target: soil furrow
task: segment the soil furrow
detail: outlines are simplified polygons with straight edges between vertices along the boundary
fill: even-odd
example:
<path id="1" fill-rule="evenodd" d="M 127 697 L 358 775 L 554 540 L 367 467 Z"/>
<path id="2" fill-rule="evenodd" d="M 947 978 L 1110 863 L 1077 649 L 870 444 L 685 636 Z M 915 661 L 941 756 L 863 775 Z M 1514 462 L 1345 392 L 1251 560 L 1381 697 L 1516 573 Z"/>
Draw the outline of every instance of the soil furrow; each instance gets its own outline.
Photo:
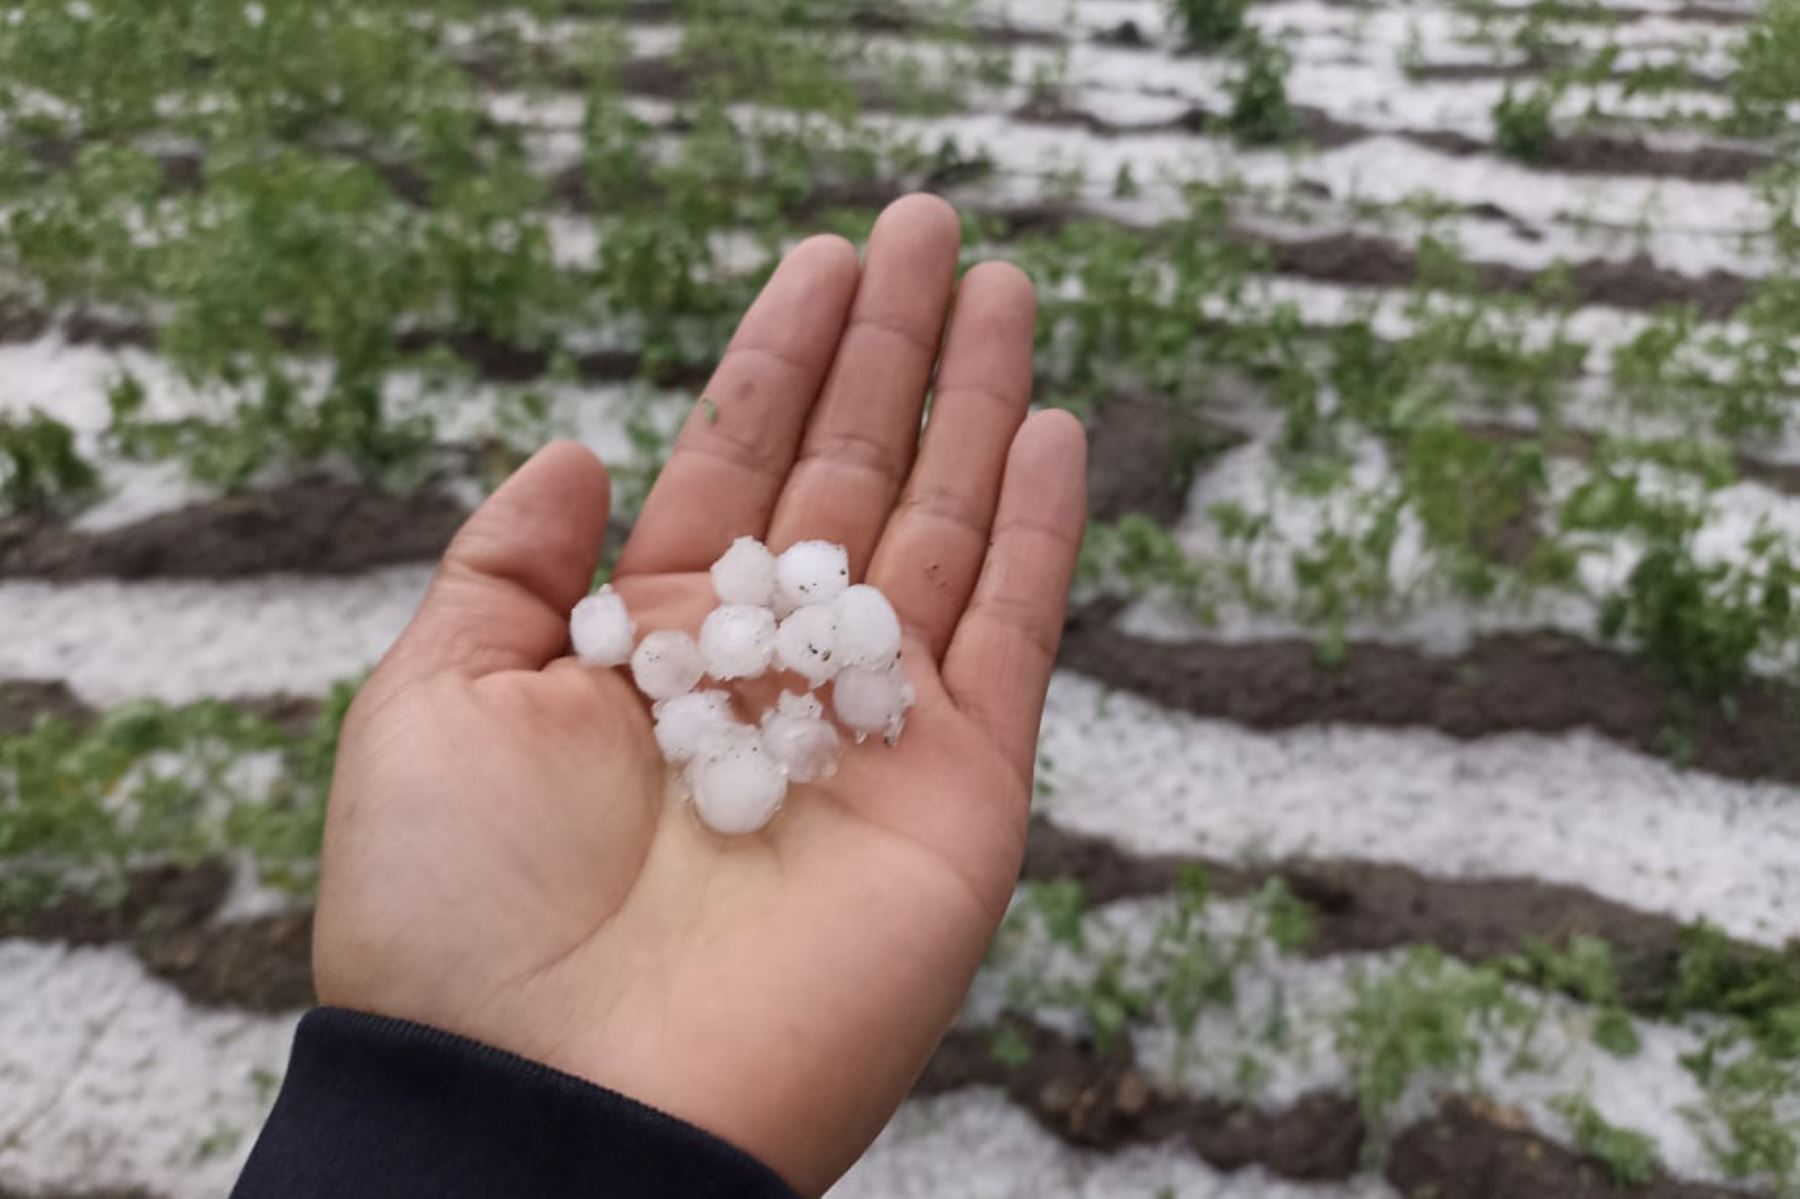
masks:
<path id="1" fill-rule="evenodd" d="M 1252 869 L 1204 858 L 1133 854 L 1102 838 L 1067 831 L 1039 816 L 1033 820 L 1022 876 L 1029 880 L 1066 880 L 1080 883 L 1090 904 L 1169 895 L 1185 869 L 1203 867 L 1220 895 L 1245 895 L 1278 877 L 1314 910 L 1315 936 L 1305 952 L 1315 956 L 1387 951 L 1422 944 L 1474 963 L 1521 953 L 1536 942 L 1561 948 L 1577 935 L 1604 940 L 1613 947 L 1623 1003 L 1654 1015 L 1674 980 L 1683 927 L 1677 920 L 1611 901 L 1583 888 L 1526 878 L 1436 878 L 1403 866 L 1357 860 L 1294 860 Z"/>
<path id="2" fill-rule="evenodd" d="M 1476 963 L 1522 952 L 1535 942 L 1562 947 L 1575 935 L 1602 939 L 1613 947 L 1624 1004 L 1655 1016 L 1674 978 L 1683 929 L 1677 920 L 1610 901 L 1582 888 L 1523 878 L 1437 879 L 1403 866 L 1354 860 L 1290 861 L 1254 868 L 1198 857 L 1138 855 L 1106 840 L 1068 831 L 1041 817 L 1033 819 L 1023 870 L 1027 881 L 1067 880 L 1080 883 L 1089 902 L 1096 905 L 1171 894 L 1185 868 L 1203 867 L 1219 895 L 1246 895 L 1277 876 L 1314 910 L 1316 935 L 1306 952 L 1317 957 L 1427 945 Z M 310 1003 L 310 912 L 300 911 L 245 921 L 215 921 L 231 883 L 230 868 L 215 862 L 191 867 L 163 866 L 135 872 L 117 904 L 73 896 L 30 914 L 0 914 L 0 936 L 83 945 L 130 943 L 152 973 L 170 982 L 196 1003 L 264 1011 L 290 1011 Z"/>
<path id="3" fill-rule="evenodd" d="M 1371 1149 L 1368 1130 L 1353 1097 L 1327 1092 L 1312 1092 L 1284 1109 L 1267 1110 L 1229 1101 L 1194 1097 L 1168 1089 L 1140 1068 L 1124 1040 L 1105 1050 L 1012 1015 L 995 1029 L 957 1029 L 947 1036 L 913 1092 L 925 1097 L 977 1086 L 1000 1089 L 1044 1129 L 1072 1147 L 1109 1153 L 1140 1145 L 1181 1146 L 1216 1168 L 1228 1172 L 1254 1167 L 1300 1182 L 1342 1182 L 1353 1178 Z M 1385 1178 L 1405 1196 L 1418 1199 L 1577 1199 L 1629 1194 L 1647 1199 L 1732 1199 L 1748 1192 L 1658 1177 L 1637 1188 L 1615 1187 L 1600 1162 L 1531 1130 L 1524 1114 L 1481 1100 L 1451 1095 L 1434 1116 L 1401 1131 L 1385 1148 Z M 994 1054 L 995 1034 L 1005 1029 L 1019 1065 L 1003 1065 Z"/>
<path id="4" fill-rule="evenodd" d="M 1713 705 L 1686 704 L 1644 663 L 1558 633 L 1488 635 L 1454 657 L 1381 643 L 1352 643 L 1338 666 L 1321 664 L 1315 645 L 1299 639 L 1233 643 L 1200 640 L 1170 643 L 1135 636 L 1115 628 L 1116 605 L 1099 604 L 1071 616 L 1060 663 L 1105 685 L 1190 714 L 1266 731 L 1320 724 L 1432 729 L 1465 740 L 1512 731 L 1551 734 L 1587 729 L 1649 754 L 1664 755 L 1678 745 L 1681 764 L 1730 778 L 1800 783 L 1800 692 L 1771 680 L 1751 681 L 1735 698 L 1735 715 Z"/>
<path id="5" fill-rule="evenodd" d="M 32 578 L 64 582 L 98 578 L 223 580 L 280 572 L 339 576 L 383 566 L 435 560 L 468 514 L 461 504 L 434 488 L 398 494 L 352 484 L 316 481 L 224 496 L 100 532 L 84 531 L 57 520 L 22 517 L 0 519 L 0 579 Z"/>

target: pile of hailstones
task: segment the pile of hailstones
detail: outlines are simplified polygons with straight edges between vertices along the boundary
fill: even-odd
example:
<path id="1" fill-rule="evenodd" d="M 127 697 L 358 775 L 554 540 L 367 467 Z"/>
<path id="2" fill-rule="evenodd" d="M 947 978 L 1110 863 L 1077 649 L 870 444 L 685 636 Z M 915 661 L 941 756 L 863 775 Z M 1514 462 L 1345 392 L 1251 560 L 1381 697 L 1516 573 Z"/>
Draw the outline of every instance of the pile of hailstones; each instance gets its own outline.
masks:
<path id="1" fill-rule="evenodd" d="M 823 541 L 800 542 L 776 558 L 759 540 L 740 537 L 710 571 L 719 606 L 705 619 L 697 641 L 682 631 L 657 631 L 637 641 L 635 623 L 618 593 L 609 585 L 574 607 L 570 633 L 577 656 L 591 666 L 629 665 L 636 685 L 653 703 L 656 739 L 665 759 L 677 770 L 703 822 L 720 833 L 743 834 L 762 829 L 780 808 L 790 784 L 818 782 L 835 774 L 840 750 L 839 735 L 814 692 L 830 683 L 836 718 L 861 741 L 874 732 L 896 743 L 915 697 L 900 666 L 901 630 L 894 608 L 878 588 L 850 583 L 846 548 Z M 704 676 L 723 683 L 763 678 L 773 666 L 804 679 L 806 692 L 783 691 L 756 727 L 738 720 L 727 690 L 697 690 Z"/>

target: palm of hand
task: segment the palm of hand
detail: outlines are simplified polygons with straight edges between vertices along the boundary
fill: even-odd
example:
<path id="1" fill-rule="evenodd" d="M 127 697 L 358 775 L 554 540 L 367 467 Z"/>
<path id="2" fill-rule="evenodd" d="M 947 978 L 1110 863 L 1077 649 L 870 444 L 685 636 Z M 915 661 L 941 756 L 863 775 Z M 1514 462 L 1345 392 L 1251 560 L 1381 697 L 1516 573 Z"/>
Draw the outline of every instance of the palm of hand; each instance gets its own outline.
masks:
<path id="1" fill-rule="evenodd" d="M 1031 294 L 1016 272 L 984 267 L 966 279 L 937 378 L 937 411 L 915 467 L 911 446 L 954 271 L 955 230 L 943 205 L 914 199 L 883 217 L 860 279 L 843 243 L 816 240 L 795 251 L 747 318 L 711 389 L 719 415 L 693 417 L 627 548 L 616 580 L 641 628 L 694 628 L 713 602 L 705 567 L 736 534 L 832 538 L 850 546 L 854 569 L 889 591 L 908 626 L 904 662 L 919 699 L 900 744 L 849 747 L 833 780 L 793 790 L 779 818 L 754 837 L 720 838 L 671 796 L 645 703 L 626 675 L 559 660 L 568 606 L 582 593 L 605 521 L 606 476 L 583 450 L 557 446 L 536 458 L 469 523 L 414 624 L 366 688 L 346 726 L 328 831 L 315 956 L 323 1001 L 418 1020 L 543 1061 L 688 1119 L 758 1156 L 804 1193 L 822 1193 L 877 1133 L 949 1022 L 1007 902 L 1022 850 L 1036 729 L 1082 513 L 1080 432 L 1062 417 L 1034 419 L 1019 433 L 1030 382 Z"/>

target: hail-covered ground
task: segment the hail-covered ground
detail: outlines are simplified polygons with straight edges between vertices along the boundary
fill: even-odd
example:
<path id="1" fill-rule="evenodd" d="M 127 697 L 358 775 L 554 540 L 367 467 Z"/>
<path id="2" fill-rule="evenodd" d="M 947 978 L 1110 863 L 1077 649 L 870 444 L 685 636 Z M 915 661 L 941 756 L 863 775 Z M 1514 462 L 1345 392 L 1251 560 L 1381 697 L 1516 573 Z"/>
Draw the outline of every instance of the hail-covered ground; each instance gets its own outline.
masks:
<path id="1" fill-rule="evenodd" d="M 1584 557 L 1578 586 L 1487 604 L 1432 586 L 1423 534 L 1402 520 L 1390 574 L 1417 602 L 1349 613 L 1319 646 L 1309 581 L 1289 555 L 1242 550 L 1216 514 L 1230 508 L 1283 548 L 1330 528 L 1367 532 L 1366 497 L 1399 472 L 1378 438 L 1355 448 L 1346 490 L 1294 488 L 1279 473 L 1285 422 L 1226 362 L 1206 394 L 1226 443 L 1143 507 L 1191 560 L 1232 558 L 1250 585 L 1208 604 L 1085 582 L 1044 718 L 1032 851 L 1013 914 L 943 1052 L 871 1152 L 831 1194 L 845 1198 L 1322 1199 L 1592 1194 L 1605 1177 L 1661 1180 L 1665 1195 L 1772 1194 L 1799 1184 L 1800 1068 L 1748 1030 L 1771 986 L 1800 1001 L 1796 967 L 1718 984 L 1734 963 L 1768 963 L 1800 935 L 1800 727 L 1781 646 L 1754 654 L 1739 719 L 1668 716 L 1659 675 L 1601 632 L 1601 596 L 1639 563 L 1623 546 Z M 1583 345 L 1568 442 L 1605 432 L 1617 349 L 1652 328 L 1660 296 L 1724 339 L 1748 337 L 1738 309 L 1770 267 L 1768 200 L 1753 182 L 1776 152 L 1718 131 L 1737 45 L 1764 9 L 1738 0 L 1535 6 L 1275 0 L 1248 8 L 1248 24 L 1285 49 L 1284 84 L 1301 135 L 1264 148 L 1238 144 L 1218 118 L 1237 103 L 1240 55 L 1192 52 L 1159 0 L 984 1 L 968 18 L 980 56 L 1009 66 L 928 115 L 871 103 L 862 122 L 984 165 L 929 181 L 968 210 L 1002 216 L 984 253 L 1057 214 L 1143 231 L 1187 213 L 1196 182 L 1230 190 L 1234 235 L 1268 249 L 1246 284 L 1259 308 L 1317 331 L 1357 321 L 1399 339 L 1425 320 L 1407 279 L 1426 237 L 1457 246 L 1488 289 L 1520 293 L 1554 262 L 1573 268 L 1577 301 L 1522 314 L 1524 340 L 1571 336 Z M 328 511 L 303 546 L 275 495 L 328 484 L 275 464 L 235 498 L 108 439 L 109 391 L 128 373 L 158 419 L 217 413 L 221 397 L 136 340 L 54 322 L 0 339 L 0 414 L 49 413 L 102 468 L 100 498 L 51 530 L 61 554 L 0 551 L 0 740 L 15 745 L 36 720 L 223 699 L 295 728 L 380 658 L 423 594 L 432 544 L 403 536 L 426 516 L 358 519 L 354 548 Z M 172 836 L 98 907 L 1 912 L 0 1196 L 224 1197 L 274 1097 L 306 989 L 305 879 L 269 877 L 274 850 L 238 837 L 216 879 Z M 723 566 L 721 621 L 679 647 L 637 645 L 600 600 L 576 635 L 599 661 L 627 660 L 674 710 L 665 751 L 720 716 L 692 687 L 700 654 L 724 672 L 807 666 L 805 631 L 742 563 Z M 575 436 L 613 463 L 640 462 L 699 393 L 543 366 L 531 433 Z M 1774 535 L 1800 539 L 1800 438 L 1792 423 L 1748 446 L 1738 481 L 1707 496 L 1692 553 L 1729 567 Z M 203 791 L 206 828 L 229 828 L 232 810 L 279 807 L 292 752 L 222 733 L 223 753 L 128 757 L 104 790 L 160 770 Z M 488 79 L 488 119 L 527 129 L 534 170 L 556 176 L 580 162 L 586 109 L 579 93 Z M 1558 153 L 1522 160 L 1496 145 L 1495 108 L 1572 55 L 1611 47 L 1608 71 L 1557 84 Z M 1119 437 L 1130 410 L 1101 404 L 1092 416 L 1098 505 L 1145 475 L 1158 487 L 1173 424 Z M 435 437 L 466 449 L 505 435 L 519 381 L 498 370 L 450 396 Z M 627 105 L 655 139 L 679 139 L 684 98 L 655 70 L 624 70 Z M 624 62 L 665 66 L 682 36 L 665 5 L 626 9 Z M 452 515 L 477 499 L 490 476 L 473 449 L 429 488 Z M 586 214 L 551 221 L 557 263 L 591 264 L 608 253 Z M 862 28 L 871 52 L 950 53 L 901 19 Z M 18 753 L 0 760 L 0 812 L 52 778 Z M 1588 493 L 1575 448 L 1543 468 L 1557 504 Z M 588 18 L 519 18 L 526 43 L 570 43 Z M 1626 87 L 1628 71 L 1679 67 L 1680 86 Z M 878 732 L 903 703 L 883 693 L 855 723 Z M 1049 284 L 1051 296 L 1103 285 L 1104 266 Z M 596 355 L 630 342 L 633 328 L 585 330 Z M 400 411 L 424 384 L 399 372 L 383 384 Z M 0 838 L 0 881 L 31 866 Z M 1555 44 L 1537 56 L 1520 30 L 1536 22 Z M 1216 318 L 1241 316 L 1240 296 L 1219 296 Z M 780 715 L 811 736 L 818 712 Z"/>

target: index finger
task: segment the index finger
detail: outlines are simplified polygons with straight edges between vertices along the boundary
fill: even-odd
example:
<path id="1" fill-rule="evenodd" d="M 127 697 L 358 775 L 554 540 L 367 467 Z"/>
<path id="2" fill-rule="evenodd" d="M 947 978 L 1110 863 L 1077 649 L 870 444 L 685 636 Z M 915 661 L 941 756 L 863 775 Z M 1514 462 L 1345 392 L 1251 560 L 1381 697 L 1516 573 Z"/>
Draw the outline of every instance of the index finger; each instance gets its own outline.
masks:
<path id="1" fill-rule="evenodd" d="M 618 575 L 693 572 L 707 569 L 740 535 L 763 537 L 798 448 L 799 440 L 834 357 L 861 274 L 855 249 L 840 237 L 820 236 L 801 243 L 787 255 L 744 318 L 695 410 L 688 416 L 671 457 L 659 475 L 621 557 Z"/>

